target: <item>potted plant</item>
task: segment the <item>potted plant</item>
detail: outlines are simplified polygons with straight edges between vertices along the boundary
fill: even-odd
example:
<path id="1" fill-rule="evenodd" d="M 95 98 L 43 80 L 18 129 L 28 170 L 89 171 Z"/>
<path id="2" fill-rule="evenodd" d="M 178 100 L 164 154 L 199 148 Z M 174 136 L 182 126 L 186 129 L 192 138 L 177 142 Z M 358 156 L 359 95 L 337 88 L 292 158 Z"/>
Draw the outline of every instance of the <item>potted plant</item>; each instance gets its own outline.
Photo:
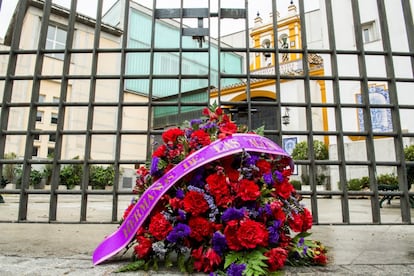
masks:
<path id="1" fill-rule="evenodd" d="M 407 173 L 408 188 L 410 189 L 411 185 L 414 183 L 414 165 L 408 165 L 407 163 L 406 167 Z M 405 160 L 408 161 L 414 161 L 414 144 L 411 145 L 404 148 L 404 152 Z"/>
<path id="2" fill-rule="evenodd" d="M 329 159 L 329 154 L 328 147 L 322 142 L 317 140 L 313 140 L 313 145 L 315 160 L 325 160 Z M 309 160 L 308 151 L 308 144 L 305 140 L 297 144 L 293 150 L 292 155 L 293 160 Z M 315 179 L 317 185 L 324 185 L 328 186 L 329 183 L 326 171 L 326 166 L 319 166 L 315 169 L 317 169 Z M 309 180 L 309 174 L 307 166 L 302 166 L 302 170 L 301 179 L 303 185 L 309 185 L 310 181 Z M 330 187 L 325 187 L 328 189 Z"/>
<path id="3" fill-rule="evenodd" d="M 113 166 L 106 166 L 108 167 L 100 166 L 96 166 L 96 165 L 90 167 L 89 183 L 92 187 L 92 189 L 105 189 L 106 186 L 112 186 L 114 182 L 115 175 L 115 171 Z"/>
<path id="4" fill-rule="evenodd" d="M 82 165 L 80 164 L 68 164 L 61 169 L 60 174 L 60 185 L 64 185 L 66 186 L 68 190 L 73 189 L 76 185 L 80 185 L 82 177 L 83 172 Z M 74 159 L 79 159 L 78 155 L 77 157 L 73 158 Z"/>

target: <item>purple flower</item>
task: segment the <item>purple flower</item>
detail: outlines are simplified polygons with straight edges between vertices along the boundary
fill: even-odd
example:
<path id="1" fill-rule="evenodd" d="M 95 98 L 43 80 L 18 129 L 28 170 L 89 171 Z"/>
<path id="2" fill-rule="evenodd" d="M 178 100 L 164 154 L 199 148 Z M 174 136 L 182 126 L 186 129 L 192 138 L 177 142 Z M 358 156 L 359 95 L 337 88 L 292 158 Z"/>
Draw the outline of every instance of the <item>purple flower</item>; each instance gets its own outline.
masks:
<path id="1" fill-rule="evenodd" d="M 178 211 L 179 218 L 182 220 L 186 220 L 186 212 L 184 210 L 180 209 Z"/>
<path id="2" fill-rule="evenodd" d="M 230 276 L 242 276 L 243 271 L 245 270 L 246 266 L 245 264 L 238 264 L 232 263 L 227 270 L 227 275 Z"/>
<path id="3" fill-rule="evenodd" d="M 188 225 L 180 223 L 178 223 L 168 235 L 166 239 L 170 242 L 175 243 L 179 240 L 188 236 L 189 236 L 190 232 L 190 228 Z"/>
<path id="4" fill-rule="evenodd" d="M 265 214 L 269 216 L 273 215 L 272 214 L 272 211 L 270 205 L 271 204 L 266 204 L 262 207 L 260 207 L 258 211 L 259 211 L 259 215 Z"/>
<path id="5" fill-rule="evenodd" d="M 184 191 L 182 189 L 178 189 L 176 192 L 176 197 L 179 199 L 183 199 L 184 197 Z"/>
<path id="6" fill-rule="evenodd" d="M 151 175 L 155 175 L 158 171 L 158 167 L 159 159 L 158 157 L 153 157 L 152 160 L 151 164 L 150 173 Z"/>
<path id="7" fill-rule="evenodd" d="M 267 173 L 263 175 L 263 178 L 264 182 L 268 185 L 270 185 L 274 184 L 273 177 L 271 173 Z"/>
<path id="8" fill-rule="evenodd" d="M 279 183 L 283 181 L 283 176 L 281 172 L 277 171 L 276 172 L 275 170 L 274 175 L 276 178 L 276 179 Z"/>
<path id="9" fill-rule="evenodd" d="M 205 182 L 203 181 L 203 177 L 204 169 L 202 168 L 200 169 L 198 169 L 192 178 L 189 183 L 189 185 L 194 186 L 199 188 L 203 188 L 205 186 Z"/>
<path id="10" fill-rule="evenodd" d="M 259 156 L 255 155 L 250 155 L 249 157 L 248 155 L 248 159 L 247 157 L 245 163 L 246 165 L 247 166 L 254 166 L 258 160 L 259 158 Z"/>
<path id="11" fill-rule="evenodd" d="M 230 207 L 232 208 L 228 208 L 223 214 L 222 217 L 221 217 L 223 221 L 227 222 L 233 220 L 240 219 L 244 217 L 244 209 L 237 209 L 233 207 Z"/>
<path id="12" fill-rule="evenodd" d="M 223 254 L 227 247 L 227 243 L 224 235 L 218 231 L 214 233 L 212 239 L 212 247 L 216 253 L 223 257 Z"/>
<path id="13" fill-rule="evenodd" d="M 202 120 L 200 119 L 194 119 L 190 121 L 191 128 L 192 126 L 194 129 L 195 125 L 197 126 L 201 124 L 202 122 Z"/>
<path id="14" fill-rule="evenodd" d="M 275 220 L 272 226 L 268 227 L 269 237 L 269 242 L 272 243 L 277 243 L 279 240 L 279 230 L 281 223 L 279 220 Z"/>

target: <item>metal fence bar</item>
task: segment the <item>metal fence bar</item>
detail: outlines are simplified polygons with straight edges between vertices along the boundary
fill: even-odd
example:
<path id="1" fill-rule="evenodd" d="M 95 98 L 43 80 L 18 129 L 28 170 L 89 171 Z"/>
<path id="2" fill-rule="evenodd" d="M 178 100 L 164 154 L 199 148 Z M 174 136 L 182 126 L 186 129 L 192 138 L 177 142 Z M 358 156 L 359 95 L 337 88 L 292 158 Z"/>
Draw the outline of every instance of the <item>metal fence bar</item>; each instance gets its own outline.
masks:
<path id="1" fill-rule="evenodd" d="M 58 117 L 56 129 L 56 137 L 55 148 L 53 156 L 50 197 L 49 214 L 49 221 L 52 222 L 57 220 L 58 189 L 58 185 L 60 181 L 60 170 L 62 166 L 59 162 L 62 156 L 62 152 L 63 135 L 65 135 L 64 126 L 66 110 L 66 106 L 64 104 L 67 100 L 67 95 L 69 79 L 68 78 L 72 56 L 71 52 L 74 36 L 76 13 L 77 0 L 71 0 L 71 9 L 68 22 L 68 29 L 66 39 L 64 57 L 61 80 L 60 93 L 58 107 Z"/>
<path id="2" fill-rule="evenodd" d="M 331 62 L 331 70 L 333 78 L 333 91 L 335 114 L 335 126 L 340 129 L 336 135 L 337 141 L 337 147 L 339 168 L 340 184 L 341 189 L 343 194 L 341 194 L 342 222 L 345 223 L 350 223 L 349 206 L 349 200 L 346 177 L 345 153 L 344 146 L 344 140 L 343 125 L 341 109 L 339 81 L 338 63 L 334 25 L 332 6 L 332 0 L 325 0 L 327 19 L 329 45 L 331 52 L 330 56 Z"/>
<path id="3" fill-rule="evenodd" d="M 380 18 L 380 27 L 382 39 L 382 44 L 384 51 L 386 74 L 389 79 L 388 84 L 389 88 L 390 100 L 393 107 L 391 110 L 393 130 L 397 132 L 397 136 L 394 136 L 394 145 L 396 156 L 396 160 L 400 160 L 402 162 L 397 167 L 397 172 L 399 183 L 399 187 L 403 194 L 400 198 L 400 204 L 402 219 L 403 223 L 410 223 L 411 221 L 409 196 L 408 193 L 408 185 L 404 185 L 407 183 L 406 167 L 404 155 L 404 150 L 402 132 L 400 113 L 396 82 L 395 77 L 395 73 L 393 61 L 393 56 L 390 54 L 391 50 L 391 43 L 386 12 L 385 8 L 385 4 L 383 0 L 377 0 L 377 4 Z"/>

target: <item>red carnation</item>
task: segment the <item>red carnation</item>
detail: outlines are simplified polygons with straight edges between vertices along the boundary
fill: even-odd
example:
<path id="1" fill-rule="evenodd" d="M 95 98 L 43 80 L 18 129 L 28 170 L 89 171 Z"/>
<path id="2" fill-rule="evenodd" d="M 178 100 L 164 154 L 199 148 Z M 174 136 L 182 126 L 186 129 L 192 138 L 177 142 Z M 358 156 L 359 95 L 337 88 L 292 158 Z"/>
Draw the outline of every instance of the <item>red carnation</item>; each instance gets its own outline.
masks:
<path id="1" fill-rule="evenodd" d="M 293 212 L 291 215 L 293 217 L 288 220 L 289 227 L 293 230 L 291 231 L 298 232 L 302 232 L 303 223 L 303 219 L 302 214 Z"/>
<path id="2" fill-rule="evenodd" d="M 270 205 L 274 218 L 284 223 L 286 219 L 286 215 L 282 207 L 283 207 L 283 203 L 279 201 L 275 201 L 270 204 Z"/>
<path id="3" fill-rule="evenodd" d="M 306 232 L 307 230 L 311 229 L 313 222 L 313 218 L 311 212 L 306 208 L 304 208 L 304 211 L 302 215 L 303 219 L 303 221 L 302 232 Z"/>
<path id="4" fill-rule="evenodd" d="M 213 234 L 212 228 L 210 222 L 206 219 L 202 217 L 193 217 L 189 219 L 188 225 L 191 229 L 190 236 L 199 242 L 203 240 L 204 237 L 208 237 Z"/>
<path id="5" fill-rule="evenodd" d="M 232 134 L 237 132 L 237 125 L 232 122 L 225 122 L 227 123 L 220 124 L 220 131 L 219 138 L 221 139 L 226 137 L 232 135 Z"/>
<path id="6" fill-rule="evenodd" d="M 166 238 L 166 237 L 173 228 L 170 222 L 166 219 L 164 215 L 160 213 L 157 213 L 156 215 L 151 218 L 151 221 L 149 225 L 149 233 L 154 236 L 154 238 L 158 240 L 162 240 Z"/>
<path id="7" fill-rule="evenodd" d="M 136 204 L 130 204 L 124 212 L 123 217 L 124 221 L 126 218 L 129 214 L 135 205 Z"/>
<path id="8" fill-rule="evenodd" d="M 268 257 L 267 263 L 269 264 L 269 271 L 275 271 L 282 268 L 286 262 L 287 256 L 288 255 L 286 250 L 278 247 L 279 248 L 273 248 L 268 251 L 264 253 L 264 256 Z"/>
<path id="9" fill-rule="evenodd" d="M 294 188 L 288 181 L 284 181 L 284 182 L 276 184 L 275 186 L 276 190 L 276 193 L 281 197 L 285 199 L 288 199 L 291 195 L 294 190 Z"/>
<path id="10" fill-rule="evenodd" d="M 162 134 L 162 138 L 165 144 L 173 143 L 173 144 L 177 143 L 177 141 L 178 137 L 183 136 L 184 136 L 184 131 L 178 128 L 173 128 L 166 131 Z"/>
<path id="11" fill-rule="evenodd" d="M 241 198 L 241 199 L 245 201 L 256 200 L 260 195 L 260 191 L 258 185 L 253 182 L 253 181 L 247 179 L 243 179 L 239 182 L 239 186 L 237 196 Z"/>
<path id="12" fill-rule="evenodd" d="M 165 156 L 166 150 L 166 144 L 165 146 L 164 144 L 160 146 L 153 152 L 152 157 L 156 157 L 161 158 Z"/>
<path id="13" fill-rule="evenodd" d="M 214 198 L 217 206 L 226 207 L 232 201 L 232 197 L 230 196 L 230 192 L 227 184 L 226 177 L 225 175 L 221 174 L 210 174 L 206 179 L 209 189 L 209 191 Z"/>
<path id="14" fill-rule="evenodd" d="M 205 272 L 214 271 L 216 267 L 220 264 L 222 260 L 220 256 L 211 248 L 209 248 L 206 253 L 205 256 L 205 257 L 207 261 L 207 265 L 205 269 Z"/>
<path id="15" fill-rule="evenodd" d="M 207 133 L 203 130 L 196 130 L 191 134 L 191 138 L 193 139 L 199 144 L 203 146 L 206 146 L 210 144 L 211 142 L 209 134 Z M 193 147 L 195 146 L 191 144 L 190 146 Z"/>
<path id="16" fill-rule="evenodd" d="M 143 236 L 137 236 L 137 240 L 138 244 L 134 247 L 134 251 L 138 258 L 145 258 L 150 252 L 152 248 L 152 242 L 150 239 Z"/>
<path id="17" fill-rule="evenodd" d="M 237 221 L 233 220 L 234 221 L 229 221 L 228 224 L 224 230 L 225 239 L 226 239 L 229 249 L 236 251 L 238 251 L 242 249 L 241 245 L 237 237 L 237 231 L 239 227 Z"/>
<path id="18" fill-rule="evenodd" d="M 248 219 L 242 222 L 237 232 L 237 236 L 240 243 L 243 247 L 252 249 L 258 246 L 268 246 L 268 232 L 265 226 L 261 223 Z"/>
<path id="19" fill-rule="evenodd" d="M 186 212 L 190 213 L 195 216 L 202 214 L 208 210 L 209 206 L 202 193 L 195 191 L 189 191 L 185 196 L 183 200 L 183 205 Z"/>
<path id="20" fill-rule="evenodd" d="M 315 264 L 322 265 L 326 265 L 327 263 L 327 257 L 324 253 L 320 252 L 316 252 L 319 254 L 317 254 L 313 257 L 313 261 Z"/>
<path id="21" fill-rule="evenodd" d="M 256 165 L 259 169 L 261 174 L 263 174 L 270 173 L 271 171 L 271 164 L 265 160 L 264 159 L 259 159 L 256 163 Z"/>

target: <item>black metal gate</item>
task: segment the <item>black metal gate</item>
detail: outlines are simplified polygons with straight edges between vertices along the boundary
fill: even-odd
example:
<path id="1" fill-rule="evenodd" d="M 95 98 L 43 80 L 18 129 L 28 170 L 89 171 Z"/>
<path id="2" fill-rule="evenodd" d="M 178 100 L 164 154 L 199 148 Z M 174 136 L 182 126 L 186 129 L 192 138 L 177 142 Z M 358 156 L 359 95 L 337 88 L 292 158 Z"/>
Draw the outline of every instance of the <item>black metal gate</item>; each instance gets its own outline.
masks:
<path id="1" fill-rule="evenodd" d="M 88 17 L 77 9 L 81 1 L 72 0 L 69 7 L 57 6 L 50 1 L 22 0 L 17 4 L 0 49 L 0 89 L 1 93 L 0 142 L 1 193 L 5 203 L 0 204 L 0 222 L 113 223 L 119 220 L 130 199 L 136 165 L 147 163 L 163 129 L 200 116 L 203 108 L 215 102 L 240 123 L 246 124 L 250 130 L 264 125 L 264 134 L 282 146 L 295 157 L 296 173 L 291 179 L 306 204 L 310 206 L 316 224 L 412 224 L 414 194 L 412 186 L 414 171 L 414 123 L 412 119 L 414 104 L 414 49 L 413 4 L 410 0 L 392 1 L 381 0 L 307 1 L 268 0 L 262 1 L 235 0 L 231 1 L 111 1 L 111 5 L 99 0 Z"/>

